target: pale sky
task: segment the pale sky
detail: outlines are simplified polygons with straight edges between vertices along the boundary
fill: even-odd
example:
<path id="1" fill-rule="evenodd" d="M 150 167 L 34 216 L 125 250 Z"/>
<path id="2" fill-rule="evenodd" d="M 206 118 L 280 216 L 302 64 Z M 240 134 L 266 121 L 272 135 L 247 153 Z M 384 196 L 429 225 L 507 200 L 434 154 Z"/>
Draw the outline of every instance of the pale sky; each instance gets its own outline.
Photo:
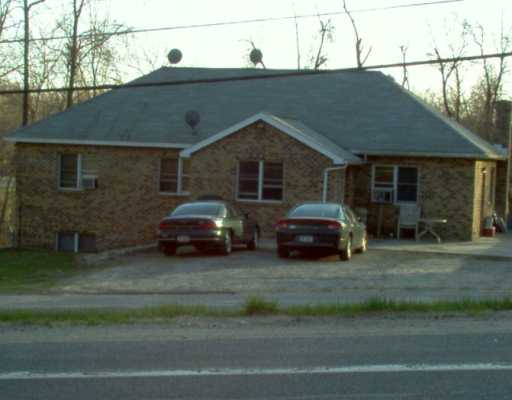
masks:
<path id="1" fill-rule="evenodd" d="M 443 56 L 449 56 L 447 42 L 457 45 L 460 40 L 460 22 L 465 19 L 474 24 L 480 23 L 486 30 L 489 41 L 486 52 L 491 53 L 499 52 L 494 41 L 498 38 L 502 19 L 506 30 L 512 37 L 512 0 L 465 0 L 458 2 L 397 9 L 358 12 L 354 11 L 353 15 L 366 48 L 372 46 L 372 51 L 366 65 L 401 62 L 401 55 L 399 47 L 403 45 L 408 46 L 407 61 L 428 59 L 434 39 L 444 51 Z M 296 32 L 294 20 L 283 21 L 191 29 L 180 29 L 163 32 L 132 35 L 128 46 L 119 46 L 123 57 L 121 61 L 124 78 L 128 80 L 140 75 L 140 69 L 133 68 L 134 61 L 142 57 L 153 59 L 157 66 L 168 65 L 166 55 L 171 48 L 179 48 L 184 56 L 179 66 L 212 67 L 248 67 L 247 58 L 249 45 L 245 40 L 253 40 L 263 53 L 263 58 L 267 68 L 297 68 Z M 102 12 L 109 15 L 111 19 L 135 29 L 210 23 L 258 18 L 273 17 L 342 11 L 342 0 L 215 0 L 102 0 Z M 354 37 L 350 22 L 344 14 L 322 19 L 331 18 L 335 28 L 332 42 L 326 44 L 327 68 L 355 67 Z M 307 64 L 313 50 L 317 48 L 319 23 L 317 17 L 298 20 L 302 64 Z M 416 67 L 408 69 L 411 89 L 419 91 L 437 87 L 440 79 L 434 67 Z M 437 0 L 346 0 L 350 9 L 363 10 L 407 4 L 422 3 Z M 46 25 L 63 0 L 47 0 L 47 5 L 34 16 L 34 25 Z M 479 71 L 478 64 L 468 65 L 468 81 L 474 78 Z M 394 76 L 397 81 L 401 81 L 401 71 L 388 69 L 383 72 Z M 466 55 L 478 54 L 478 49 L 471 45 Z M 506 83 L 506 92 L 512 94 L 511 78 Z M 148 73 L 150 67 L 146 64 L 139 66 Z"/>

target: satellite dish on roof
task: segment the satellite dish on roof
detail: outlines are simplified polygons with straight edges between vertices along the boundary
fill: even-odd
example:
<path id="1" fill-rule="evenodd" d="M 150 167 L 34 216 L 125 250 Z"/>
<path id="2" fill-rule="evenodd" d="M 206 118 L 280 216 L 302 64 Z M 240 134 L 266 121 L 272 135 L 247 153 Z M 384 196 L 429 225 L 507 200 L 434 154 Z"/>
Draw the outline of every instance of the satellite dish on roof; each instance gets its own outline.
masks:
<path id="1" fill-rule="evenodd" d="M 250 53 L 249 58 L 250 56 L 250 61 L 255 65 L 262 63 L 263 57 L 262 51 L 260 49 L 256 48 L 254 48 Z"/>
<path id="2" fill-rule="evenodd" d="M 194 131 L 200 120 L 200 115 L 197 111 L 193 110 L 190 110 L 185 113 L 185 121 Z"/>
<path id="3" fill-rule="evenodd" d="M 168 59 L 171 65 L 172 64 L 178 64 L 181 60 L 183 56 L 181 51 L 179 49 L 175 48 L 168 53 Z"/>

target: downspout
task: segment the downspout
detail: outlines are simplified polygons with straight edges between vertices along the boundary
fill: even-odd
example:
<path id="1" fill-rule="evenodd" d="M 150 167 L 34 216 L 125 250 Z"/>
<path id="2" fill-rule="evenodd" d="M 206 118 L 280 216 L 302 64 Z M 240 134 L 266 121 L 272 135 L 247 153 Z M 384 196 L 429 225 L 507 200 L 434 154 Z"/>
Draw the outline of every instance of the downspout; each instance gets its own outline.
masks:
<path id="1" fill-rule="evenodd" d="M 339 166 L 331 167 L 329 167 L 324 170 L 323 181 L 323 188 L 322 201 L 324 204 L 327 200 L 328 184 L 328 176 L 330 172 L 338 170 L 343 170 L 347 168 L 348 165 L 345 161 L 345 163 Z"/>

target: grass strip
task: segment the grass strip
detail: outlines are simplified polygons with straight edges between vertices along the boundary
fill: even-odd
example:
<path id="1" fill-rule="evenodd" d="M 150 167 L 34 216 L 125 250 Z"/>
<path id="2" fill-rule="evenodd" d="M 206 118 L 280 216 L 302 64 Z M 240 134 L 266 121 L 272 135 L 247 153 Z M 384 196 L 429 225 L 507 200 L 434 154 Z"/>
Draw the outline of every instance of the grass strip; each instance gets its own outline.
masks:
<path id="1" fill-rule="evenodd" d="M 11 249 L 0 250 L 0 292 L 6 293 L 13 292 L 24 292 L 32 290 L 49 288 L 53 285 L 60 279 L 71 276 L 77 272 L 75 265 L 75 261 L 74 254 L 37 250 Z"/>
<path id="2" fill-rule="evenodd" d="M 177 305 L 166 305 L 127 310 L 93 310 L 89 309 L 79 310 L 18 310 L 0 311 L 0 323 L 21 323 L 37 325 L 50 325 L 58 323 L 81 325 L 126 324 L 140 322 L 166 322 L 182 316 L 227 318 L 247 316 L 266 315 L 279 315 L 297 317 L 332 317 L 378 315 L 384 315 L 390 313 L 450 313 L 473 314 L 484 312 L 491 312 L 512 310 L 512 298 L 496 299 L 429 302 L 397 301 L 377 298 L 355 304 L 329 304 L 280 307 L 277 302 L 269 301 L 259 297 L 252 297 L 247 299 L 243 306 L 239 308 Z"/>

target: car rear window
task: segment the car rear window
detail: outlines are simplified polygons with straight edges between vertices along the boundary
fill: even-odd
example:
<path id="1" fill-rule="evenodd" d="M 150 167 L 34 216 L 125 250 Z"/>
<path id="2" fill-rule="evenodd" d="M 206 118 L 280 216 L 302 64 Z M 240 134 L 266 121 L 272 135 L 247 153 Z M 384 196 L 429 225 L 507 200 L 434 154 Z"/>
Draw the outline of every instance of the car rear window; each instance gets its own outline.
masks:
<path id="1" fill-rule="evenodd" d="M 178 207 L 172 212 L 172 216 L 197 215 L 219 216 L 220 213 L 223 207 L 221 204 L 215 203 L 195 203 L 193 204 L 184 204 Z"/>
<path id="2" fill-rule="evenodd" d="M 290 212 L 289 217 L 312 217 L 335 218 L 339 218 L 340 214 L 340 206 L 333 204 L 306 204 L 297 207 Z"/>

